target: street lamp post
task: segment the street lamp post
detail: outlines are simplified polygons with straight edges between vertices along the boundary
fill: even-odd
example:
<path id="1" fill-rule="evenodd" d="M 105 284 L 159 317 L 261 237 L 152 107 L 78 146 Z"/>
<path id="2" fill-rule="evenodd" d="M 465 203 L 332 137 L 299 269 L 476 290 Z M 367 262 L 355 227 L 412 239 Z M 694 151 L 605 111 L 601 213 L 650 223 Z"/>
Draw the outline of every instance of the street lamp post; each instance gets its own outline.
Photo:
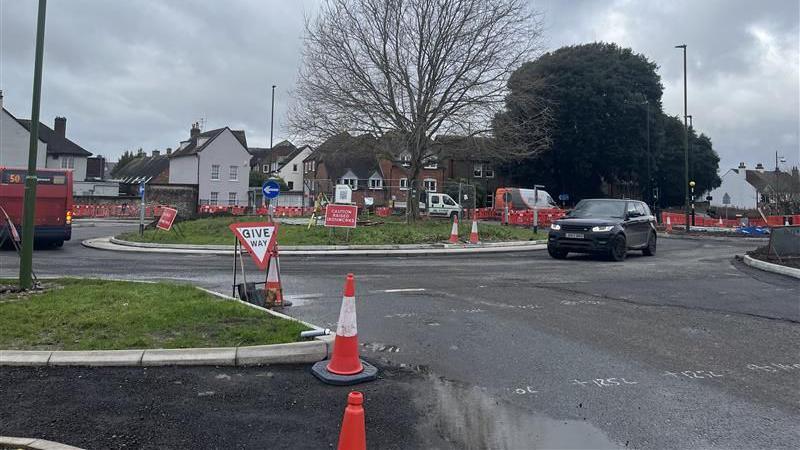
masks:
<path id="1" fill-rule="evenodd" d="M 33 285 L 33 271 L 32 267 L 35 211 L 37 180 L 36 166 L 37 162 L 38 138 L 40 107 L 44 40 L 46 9 L 46 0 L 39 0 L 38 9 L 36 42 L 35 51 L 31 122 L 29 141 L 28 167 L 25 181 L 22 226 L 22 246 L 19 271 L 19 284 L 21 289 L 30 289 Z"/>
<path id="2" fill-rule="evenodd" d="M 688 167 L 689 179 L 692 180 L 697 179 L 693 171 L 694 166 L 694 162 L 693 145 L 694 136 L 693 131 L 693 115 L 688 115 L 688 136 L 689 134 L 688 145 L 689 163 Z"/>
<path id="3" fill-rule="evenodd" d="M 688 116 L 687 93 L 687 72 L 686 55 L 687 45 L 685 44 L 675 46 L 675 48 L 681 48 L 683 51 L 683 63 L 684 69 L 683 73 L 684 87 L 684 164 L 684 175 L 685 181 L 684 185 L 685 193 L 685 228 L 688 233 L 690 227 L 689 216 L 689 196 L 688 149 Z"/>
<path id="4" fill-rule="evenodd" d="M 274 105 L 275 91 L 276 85 L 272 85 L 271 111 L 270 136 L 269 147 L 271 150 L 273 146 L 273 138 L 274 116 Z"/>

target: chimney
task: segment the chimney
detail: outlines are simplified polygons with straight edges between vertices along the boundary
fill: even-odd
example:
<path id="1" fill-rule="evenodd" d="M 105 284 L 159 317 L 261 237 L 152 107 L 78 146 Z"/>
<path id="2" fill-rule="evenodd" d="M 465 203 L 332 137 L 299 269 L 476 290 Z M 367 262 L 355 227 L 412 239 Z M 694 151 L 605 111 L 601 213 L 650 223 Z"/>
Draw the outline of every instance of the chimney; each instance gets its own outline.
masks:
<path id="1" fill-rule="evenodd" d="M 190 138 L 195 139 L 200 133 L 199 123 L 193 123 L 190 132 Z"/>
<path id="2" fill-rule="evenodd" d="M 800 171 L 797 166 L 794 166 L 792 169 L 792 178 L 794 178 L 800 180 Z"/>
<path id="3" fill-rule="evenodd" d="M 744 162 L 740 162 L 738 168 L 741 169 L 746 169 L 746 166 Z"/>
<path id="4" fill-rule="evenodd" d="M 152 154 L 153 157 L 160 156 L 160 151 L 158 150 L 154 150 L 153 149 Z"/>
<path id="5" fill-rule="evenodd" d="M 169 147 L 167 147 L 166 150 L 166 155 L 171 155 L 172 151 L 173 150 Z"/>
<path id="6" fill-rule="evenodd" d="M 755 170 L 759 171 L 760 172 L 764 172 L 764 167 L 762 163 L 757 163 Z"/>
<path id="7" fill-rule="evenodd" d="M 54 123 L 54 131 L 57 137 L 65 138 L 66 122 L 66 117 L 56 117 Z"/>

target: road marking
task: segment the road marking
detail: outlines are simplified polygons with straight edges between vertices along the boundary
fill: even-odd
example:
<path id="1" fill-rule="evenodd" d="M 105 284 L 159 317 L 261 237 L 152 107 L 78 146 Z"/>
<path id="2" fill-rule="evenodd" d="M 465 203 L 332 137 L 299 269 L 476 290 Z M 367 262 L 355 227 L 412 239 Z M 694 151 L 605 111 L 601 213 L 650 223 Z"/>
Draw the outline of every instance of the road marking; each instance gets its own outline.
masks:
<path id="1" fill-rule="evenodd" d="M 527 386 L 524 388 L 516 388 L 515 387 L 514 392 L 519 395 L 536 394 L 540 391 L 534 390 L 531 386 Z"/>
<path id="2" fill-rule="evenodd" d="M 751 370 L 755 370 L 767 372 L 774 373 L 782 371 L 793 371 L 800 368 L 800 363 L 787 364 L 777 363 L 771 363 L 767 365 L 748 364 L 746 367 Z"/>
<path id="3" fill-rule="evenodd" d="M 391 293 L 410 292 L 419 292 L 426 291 L 426 289 L 424 288 L 404 288 L 400 289 L 388 289 L 377 292 Z"/>
<path id="4" fill-rule="evenodd" d="M 687 370 L 678 372 L 665 371 L 661 376 L 670 376 L 674 378 L 678 378 L 682 376 L 687 378 L 698 379 L 708 379 L 713 378 L 724 377 L 724 375 L 715 373 L 710 370 Z"/>
<path id="5" fill-rule="evenodd" d="M 610 378 L 604 378 L 592 379 L 588 381 L 582 381 L 575 379 L 571 380 L 573 384 L 584 386 L 588 385 L 590 386 L 592 385 L 588 383 L 592 383 L 599 388 L 608 387 L 630 385 L 639 384 L 635 381 L 630 381 L 620 377 L 614 377 Z"/>
<path id="6" fill-rule="evenodd" d="M 315 293 L 313 294 L 305 294 L 289 295 L 285 295 L 284 298 L 291 300 L 309 299 L 320 298 L 324 297 L 325 295 L 321 293 Z"/>
<path id="7" fill-rule="evenodd" d="M 406 318 L 416 316 L 417 314 L 413 312 L 409 312 L 411 313 L 399 313 L 386 315 L 383 317 L 388 318 Z"/>

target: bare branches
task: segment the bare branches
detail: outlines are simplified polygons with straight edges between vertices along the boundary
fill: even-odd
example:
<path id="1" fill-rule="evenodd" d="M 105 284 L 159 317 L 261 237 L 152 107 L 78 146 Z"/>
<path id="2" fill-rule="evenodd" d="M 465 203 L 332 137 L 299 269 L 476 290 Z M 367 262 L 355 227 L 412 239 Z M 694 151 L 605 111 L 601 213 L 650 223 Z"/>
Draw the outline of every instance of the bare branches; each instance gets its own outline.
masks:
<path id="1" fill-rule="evenodd" d="M 515 68 L 536 54 L 541 33 L 541 24 L 523 0 L 328 0 L 323 4 L 317 18 L 307 22 L 302 68 L 299 74 L 296 105 L 292 108 L 289 123 L 295 133 L 320 140 L 342 131 L 380 136 L 390 131 L 409 136 L 410 150 L 415 159 L 421 159 L 431 152 L 429 142 L 438 134 L 476 134 L 489 132 L 494 113 L 502 106 L 508 77 Z"/>

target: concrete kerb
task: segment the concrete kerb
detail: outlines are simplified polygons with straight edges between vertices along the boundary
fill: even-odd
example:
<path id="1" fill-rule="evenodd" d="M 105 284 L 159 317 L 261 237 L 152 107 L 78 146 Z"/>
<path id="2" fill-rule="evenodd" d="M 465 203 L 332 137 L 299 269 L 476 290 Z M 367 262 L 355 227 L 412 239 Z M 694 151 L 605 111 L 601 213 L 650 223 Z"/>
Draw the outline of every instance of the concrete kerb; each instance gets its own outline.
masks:
<path id="1" fill-rule="evenodd" d="M 157 349 L 109 350 L 81 351 L 0 350 L 0 366 L 71 366 L 94 367 L 172 366 L 182 365 L 247 366 L 251 365 L 312 363 L 329 358 L 333 341 L 332 336 L 321 336 L 313 340 L 279 344 L 214 348 Z M 264 308 L 200 287 L 195 288 L 225 300 L 232 300 L 280 318 L 300 323 L 312 329 L 323 329 L 318 326 L 269 309 Z M 145 283 L 152 283 L 152 281 L 137 281 Z M 135 280 L 121 280 L 135 282 Z"/>
<path id="2" fill-rule="evenodd" d="M 750 257 L 749 255 L 744 255 L 743 262 L 747 265 L 757 269 L 790 277 L 800 279 L 800 269 L 780 265 L 771 263 Z"/>
<path id="3" fill-rule="evenodd" d="M 0 447 L 5 447 L 38 450 L 82 450 L 81 448 L 41 439 L 4 436 L 0 436 Z"/>
<path id="4" fill-rule="evenodd" d="M 285 257 L 300 256 L 427 256 L 463 254 L 498 253 L 546 250 L 546 241 L 542 240 L 535 241 L 518 241 L 485 243 L 477 245 L 463 244 L 411 244 L 360 246 L 281 246 L 281 256 Z M 212 255 L 233 256 L 233 246 L 217 245 L 160 244 L 150 243 L 143 243 L 120 240 L 111 236 L 84 240 L 81 244 L 89 248 L 114 251 L 180 254 Z"/>

